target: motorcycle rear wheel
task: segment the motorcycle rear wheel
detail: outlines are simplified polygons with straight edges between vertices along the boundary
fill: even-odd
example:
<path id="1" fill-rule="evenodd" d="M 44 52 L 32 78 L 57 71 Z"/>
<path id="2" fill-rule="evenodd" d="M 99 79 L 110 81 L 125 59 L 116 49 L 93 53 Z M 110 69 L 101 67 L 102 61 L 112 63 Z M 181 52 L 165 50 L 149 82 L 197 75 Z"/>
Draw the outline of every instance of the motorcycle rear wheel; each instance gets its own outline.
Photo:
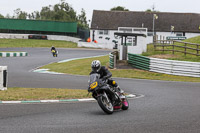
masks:
<path id="1" fill-rule="evenodd" d="M 112 114 L 113 112 L 113 106 L 110 99 L 108 97 L 108 101 L 106 97 L 102 95 L 103 96 L 98 97 L 97 100 L 99 105 L 104 112 L 108 114 Z"/>

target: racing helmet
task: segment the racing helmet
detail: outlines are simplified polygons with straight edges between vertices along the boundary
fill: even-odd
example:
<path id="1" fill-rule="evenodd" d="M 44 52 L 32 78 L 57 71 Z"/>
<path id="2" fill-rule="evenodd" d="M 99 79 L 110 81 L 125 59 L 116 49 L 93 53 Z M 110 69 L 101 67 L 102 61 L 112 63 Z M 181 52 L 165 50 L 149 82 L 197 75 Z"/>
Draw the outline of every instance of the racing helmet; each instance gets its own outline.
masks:
<path id="1" fill-rule="evenodd" d="M 100 72 L 99 71 L 101 67 L 101 62 L 99 60 L 96 60 L 92 61 L 91 65 L 92 71 L 96 72 Z"/>

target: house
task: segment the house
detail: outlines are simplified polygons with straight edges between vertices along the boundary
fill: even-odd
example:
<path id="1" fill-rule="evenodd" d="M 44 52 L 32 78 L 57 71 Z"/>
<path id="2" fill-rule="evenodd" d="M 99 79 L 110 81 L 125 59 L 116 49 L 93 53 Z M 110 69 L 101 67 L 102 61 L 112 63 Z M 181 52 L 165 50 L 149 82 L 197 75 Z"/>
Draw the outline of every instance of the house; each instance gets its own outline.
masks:
<path id="1" fill-rule="evenodd" d="M 110 49 L 114 48 L 118 48 L 120 52 L 120 58 L 123 59 L 126 57 L 124 53 L 142 54 L 142 52 L 146 52 L 147 48 L 147 44 L 152 43 L 155 36 L 159 40 L 173 39 L 174 40 L 178 39 L 180 40 L 193 37 L 200 35 L 200 14 L 194 13 L 181 13 L 159 12 L 146 12 L 124 11 L 110 11 L 94 10 L 93 13 L 90 31 L 90 37 L 92 42 L 88 43 L 80 42 L 79 41 L 78 46 L 102 48 L 106 48 Z M 131 36 L 124 35 L 125 39 L 121 36 L 116 36 L 116 32 L 127 33 L 132 33 Z M 142 36 L 137 36 L 137 34 L 142 34 Z M 99 43 L 93 43 L 97 41 Z"/>
<path id="2" fill-rule="evenodd" d="M 159 12 L 146 12 L 124 11 L 108 11 L 94 10 L 91 25 L 90 36 L 92 41 L 96 40 L 99 43 L 114 45 L 114 43 L 119 41 L 114 34 L 114 33 L 119 31 L 119 27 L 126 27 L 124 28 L 130 27 L 128 28 L 134 27 L 147 28 L 147 43 L 152 43 L 153 41 L 153 34 L 155 34 L 161 39 L 177 39 L 177 37 L 182 38 L 189 38 L 194 37 L 200 35 L 200 14 L 194 13 L 181 13 Z M 125 31 L 124 29 L 124 32 L 130 32 L 130 28 L 129 30 Z M 137 31 L 140 33 L 141 29 Z"/>

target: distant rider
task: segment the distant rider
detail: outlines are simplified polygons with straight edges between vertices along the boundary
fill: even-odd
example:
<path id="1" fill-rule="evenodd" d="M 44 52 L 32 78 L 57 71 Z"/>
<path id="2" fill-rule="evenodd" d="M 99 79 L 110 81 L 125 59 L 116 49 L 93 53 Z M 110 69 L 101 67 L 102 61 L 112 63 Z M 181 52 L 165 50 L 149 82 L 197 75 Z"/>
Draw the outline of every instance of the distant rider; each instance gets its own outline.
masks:
<path id="1" fill-rule="evenodd" d="M 51 47 L 51 50 L 52 54 L 54 50 L 55 52 L 56 57 L 57 57 L 58 52 L 54 46 Z"/>
<path id="2" fill-rule="evenodd" d="M 57 52 L 55 47 L 53 45 L 51 48 L 51 52 L 52 50 L 56 50 L 54 51 Z"/>
<path id="3" fill-rule="evenodd" d="M 106 80 L 107 78 L 107 83 L 112 86 L 119 90 L 120 93 L 124 93 L 125 92 L 121 89 L 120 88 L 116 82 L 114 80 L 110 79 L 112 77 L 112 73 L 104 66 L 101 66 L 101 62 L 98 60 L 94 60 L 94 62 L 93 60 L 91 64 L 92 72 L 91 70 L 90 75 L 94 73 L 96 73 L 100 74 L 100 79 Z"/>

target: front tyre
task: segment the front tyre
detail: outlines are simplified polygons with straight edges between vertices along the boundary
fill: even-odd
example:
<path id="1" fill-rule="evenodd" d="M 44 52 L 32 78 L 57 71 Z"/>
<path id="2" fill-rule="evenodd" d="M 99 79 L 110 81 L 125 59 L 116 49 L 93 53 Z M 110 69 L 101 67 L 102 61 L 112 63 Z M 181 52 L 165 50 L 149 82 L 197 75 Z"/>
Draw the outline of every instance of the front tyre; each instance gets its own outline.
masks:
<path id="1" fill-rule="evenodd" d="M 97 100 L 99 105 L 104 112 L 108 114 L 112 114 L 113 112 L 113 106 L 110 99 L 104 95 L 102 95 L 98 97 Z"/>

